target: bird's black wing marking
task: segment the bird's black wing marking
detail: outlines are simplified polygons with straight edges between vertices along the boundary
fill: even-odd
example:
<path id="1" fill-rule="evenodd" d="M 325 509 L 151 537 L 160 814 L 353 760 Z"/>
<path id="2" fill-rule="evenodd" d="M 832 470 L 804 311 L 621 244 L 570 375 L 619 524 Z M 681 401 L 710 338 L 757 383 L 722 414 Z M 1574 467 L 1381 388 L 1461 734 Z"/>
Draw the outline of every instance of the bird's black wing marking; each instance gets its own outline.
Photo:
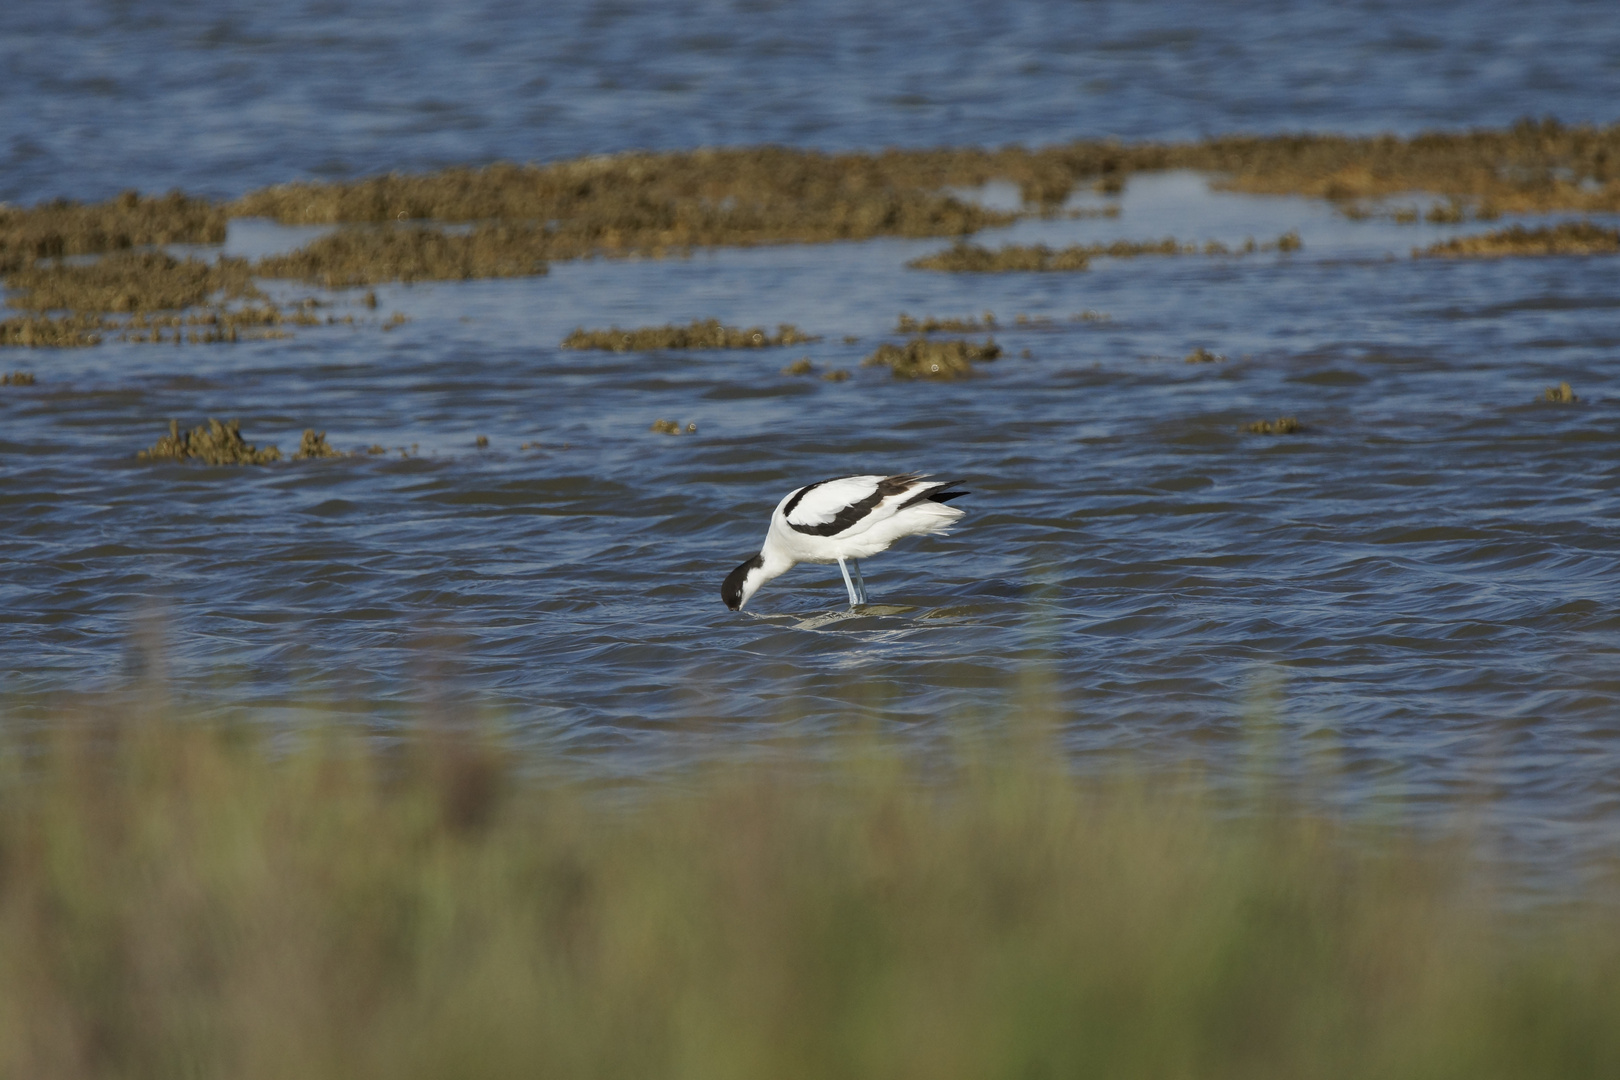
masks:
<path id="1" fill-rule="evenodd" d="M 884 478 L 879 481 L 871 495 L 843 508 L 830 521 L 816 524 L 803 524 L 787 521 L 789 527 L 803 534 L 826 537 L 837 535 L 852 527 L 863 519 L 887 498 L 903 494 L 922 477 L 918 474 L 904 474 Z M 791 513 L 801 497 L 818 483 L 801 490 L 784 510 L 784 520 Z"/>
<path id="2" fill-rule="evenodd" d="M 942 503 L 947 503 L 952 499 L 970 493 L 966 491 L 951 491 L 947 490 L 960 481 L 948 482 L 928 485 L 901 505 L 898 509 L 904 509 L 922 501 L 932 501 Z"/>
<path id="3" fill-rule="evenodd" d="M 789 518 L 806 495 L 814 489 L 832 481 L 824 480 L 807 485 L 797 491 L 782 510 L 784 519 Z M 841 477 L 833 479 L 844 479 Z"/>
<path id="4" fill-rule="evenodd" d="M 836 535 L 851 527 L 869 514 L 885 497 L 880 489 L 868 497 L 845 507 L 829 521 L 816 524 L 804 524 L 787 521 L 789 527 L 801 533 L 824 537 Z"/>

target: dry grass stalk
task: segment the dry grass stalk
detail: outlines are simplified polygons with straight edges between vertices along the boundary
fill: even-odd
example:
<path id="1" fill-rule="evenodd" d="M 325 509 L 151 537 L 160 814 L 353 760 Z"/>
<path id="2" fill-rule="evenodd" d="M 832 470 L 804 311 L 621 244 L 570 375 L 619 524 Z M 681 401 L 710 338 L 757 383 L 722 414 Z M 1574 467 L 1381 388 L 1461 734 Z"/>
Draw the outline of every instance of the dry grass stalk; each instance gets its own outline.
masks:
<path id="1" fill-rule="evenodd" d="M 1610 918 L 1566 906 L 1529 920 L 1495 911 L 1455 848 L 1333 821 L 1274 798 L 1239 809 L 1193 791 L 1063 775 L 1043 741 L 961 755 L 924 773 L 877 743 L 844 745 L 819 768 L 723 762 L 703 775 L 620 785 L 610 797 L 583 780 L 526 780 L 499 742 L 447 723 L 373 743 L 340 729 L 285 730 L 255 719 L 224 728 L 167 714 L 162 705 L 84 708 L 34 736 L 7 732 L 0 819 L 0 1075 L 429 1078 L 443 1076 L 869 1077 L 1102 1076 L 1280 1080 L 1304 1077 L 1600 1078 L 1620 1072 L 1620 939 Z"/>

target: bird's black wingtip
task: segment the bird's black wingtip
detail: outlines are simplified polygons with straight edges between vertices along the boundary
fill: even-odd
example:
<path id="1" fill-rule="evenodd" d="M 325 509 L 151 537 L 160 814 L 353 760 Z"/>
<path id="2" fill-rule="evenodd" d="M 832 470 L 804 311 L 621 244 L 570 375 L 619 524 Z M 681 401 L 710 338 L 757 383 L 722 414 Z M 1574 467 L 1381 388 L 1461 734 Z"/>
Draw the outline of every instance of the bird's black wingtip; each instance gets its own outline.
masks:
<path id="1" fill-rule="evenodd" d="M 931 483 L 916 489 L 914 493 L 900 505 L 901 510 L 924 501 L 932 501 L 940 503 L 946 503 L 953 499 L 969 493 L 965 490 L 951 490 L 959 481 L 951 481 L 940 483 Z"/>

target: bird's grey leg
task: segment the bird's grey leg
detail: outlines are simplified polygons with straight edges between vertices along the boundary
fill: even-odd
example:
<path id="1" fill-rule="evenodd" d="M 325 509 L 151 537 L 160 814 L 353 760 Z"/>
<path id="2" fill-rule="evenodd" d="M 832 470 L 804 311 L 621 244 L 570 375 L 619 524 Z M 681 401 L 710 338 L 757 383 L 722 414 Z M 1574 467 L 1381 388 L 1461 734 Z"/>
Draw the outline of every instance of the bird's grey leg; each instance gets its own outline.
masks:
<path id="1" fill-rule="evenodd" d="M 851 578 L 850 573 L 844 557 L 838 557 L 837 560 L 841 570 L 848 594 L 850 605 L 855 606 L 860 602 L 857 598 L 856 590 Z"/>
<path id="2" fill-rule="evenodd" d="M 853 570 L 853 574 L 856 588 L 859 598 L 859 602 L 864 605 L 869 602 L 866 589 L 859 565 L 858 560 L 850 559 L 850 564 Z"/>

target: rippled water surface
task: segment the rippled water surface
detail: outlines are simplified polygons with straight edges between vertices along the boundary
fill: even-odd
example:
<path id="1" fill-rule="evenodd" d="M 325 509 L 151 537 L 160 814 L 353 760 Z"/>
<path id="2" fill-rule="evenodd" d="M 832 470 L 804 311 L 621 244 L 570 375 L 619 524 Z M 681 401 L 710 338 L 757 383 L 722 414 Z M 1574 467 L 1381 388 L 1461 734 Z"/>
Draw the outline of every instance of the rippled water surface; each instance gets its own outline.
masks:
<path id="1" fill-rule="evenodd" d="M 1297 228 L 1301 252 L 1098 261 L 1085 274 L 941 275 L 903 267 L 941 240 L 711 251 L 683 260 L 556 264 L 545 278 L 379 288 L 375 311 L 350 294 L 321 294 L 325 312 L 360 320 L 233 348 L 115 344 L 84 351 L 6 351 L 0 367 L 34 370 L 37 386 L 0 388 L 0 692 L 19 702 L 127 675 L 132 625 L 159 612 L 175 681 L 271 707 L 329 703 L 383 718 L 446 683 L 493 705 L 529 738 L 628 771 L 715 745 L 835 732 L 869 718 L 924 738 L 1049 697 L 1061 704 L 1074 750 L 1196 762 L 1232 776 L 1255 754 L 1254 715 L 1275 715 L 1288 759 L 1332 772 L 1334 792 L 1442 816 L 1487 815 L 1540 853 L 1605 851 L 1620 823 L 1619 394 L 1620 262 L 1596 257 L 1447 263 L 1408 255 L 1458 227 L 1346 221 L 1322 203 L 1213 193 L 1202 176 L 1137 177 L 1115 218 L 1021 222 L 982 241 L 1265 240 Z M 617 149 L 768 141 L 829 147 L 1190 136 L 1241 129 L 1375 130 L 1505 123 L 1526 112 L 1609 122 L 1620 95 L 1620 20 L 1603 4 L 959 4 L 931 14 L 873 5 L 163 4 L 13 4 L 0 17 L 0 195 L 16 200 L 173 186 L 221 196 L 292 178 Z M 770 508 L 787 489 L 831 475 L 892 469 L 962 478 L 969 515 L 953 535 L 908 542 L 866 564 L 875 607 L 848 613 L 836 568 L 798 567 L 737 616 L 719 602 L 720 578 L 759 545 Z M 971 382 L 908 384 L 859 363 L 906 313 L 962 317 L 992 309 L 1005 355 Z M 380 444 L 388 453 L 255 469 L 155 466 L 134 459 L 176 416 L 187 423 L 237 416 L 248 439 L 292 449 L 312 425 L 345 450 Z M 605 354 L 558 349 L 572 328 L 713 318 L 746 325 L 794 322 L 823 340 L 791 349 Z M 237 220 L 225 250 L 255 254 L 296 244 L 310 234 Z M 1245 435 L 1240 425 L 1287 414 L 1306 425 L 1296 436 Z M 781 374 L 798 357 L 854 375 L 842 383 Z M 1583 400 L 1549 405 L 1542 389 L 1567 379 Z M 648 431 L 662 417 L 699 429 L 675 438 Z M 1217 364 L 1183 362 L 1198 346 L 1226 356 Z"/>

